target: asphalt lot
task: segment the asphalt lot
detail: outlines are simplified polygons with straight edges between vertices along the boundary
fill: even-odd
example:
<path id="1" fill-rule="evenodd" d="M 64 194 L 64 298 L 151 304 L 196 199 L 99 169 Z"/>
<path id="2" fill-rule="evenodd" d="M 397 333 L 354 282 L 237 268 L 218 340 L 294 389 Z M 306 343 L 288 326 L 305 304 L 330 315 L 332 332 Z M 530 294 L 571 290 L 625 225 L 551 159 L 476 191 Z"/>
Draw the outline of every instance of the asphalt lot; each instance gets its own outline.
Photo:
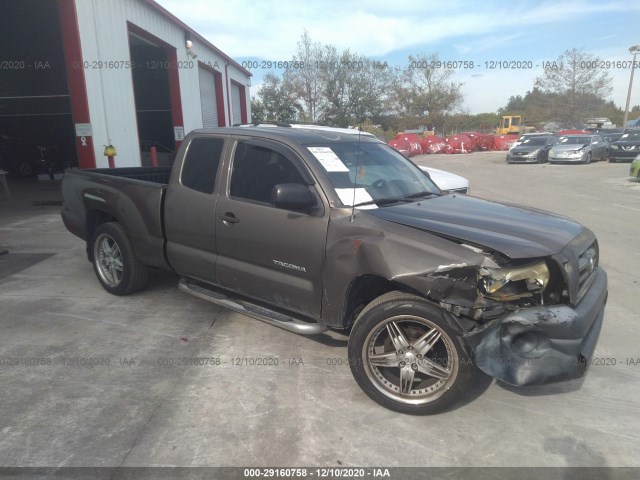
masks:
<path id="1" fill-rule="evenodd" d="M 64 230 L 57 205 L 33 206 L 27 193 L 16 191 L 12 201 L 0 197 L 0 248 L 10 251 L 0 257 L 0 452 L 1 466 L 468 466 L 640 466 L 640 364 L 638 296 L 640 279 L 640 184 L 628 180 L 629 164 L 553 165 L 505 165 L 503 152 L 415 157 L 416 162 L 458 173 L 470 178 L 473 195 L 555 211 L 580 221 L 595 231 L 601 247 L 601 264 L 609 274 L 609 301 L 596 355 L 602 364 L 594 364 L 584 380 L 539 387 L 512 389 L 479 374 L 473 389 L 459 408 L 435 417 L 411 417 L 388 411 L 369 400 L 353 381 L 346 359 L 346 338 L 336 333 L 319 338 L 298 336 L 177 292 L 175 275 L 164 273 L 155 276 L 145 291 L 128 297 L 109 296 L 99 285 L 84 253 L 84 243 Z M 39 194 L 44 201 L 60 199 L 54 186 Z"/>

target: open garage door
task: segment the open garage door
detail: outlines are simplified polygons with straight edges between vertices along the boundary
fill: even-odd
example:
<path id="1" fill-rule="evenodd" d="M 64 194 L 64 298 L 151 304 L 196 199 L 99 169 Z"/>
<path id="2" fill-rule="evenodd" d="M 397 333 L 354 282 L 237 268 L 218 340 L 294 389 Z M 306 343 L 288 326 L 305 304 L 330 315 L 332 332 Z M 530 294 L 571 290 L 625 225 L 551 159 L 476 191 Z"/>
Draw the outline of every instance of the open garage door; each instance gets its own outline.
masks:
<path id="1" fill-rule="evenodd" d="M 58 8 L 56 0 L 24 0 L 20 1 L 0 0 L 0 58 L 3 62 L 0 85 L 0 169 L 6 170 L 13 176 L 34 176 L 39 174 L 44 179 L 60 175 L 66 167 L 77 166 L 75 138 Z"/>
<path id="2" fill-rule="evenodd" d="M 141 153 L 141 162 L 143 166 L 151 166 L 151 158 L 150 151 L 153 146 L 157 150 L 158 165 L 171 165 L 175 156 L 176 144 L 174 137 L 174 116 L 171 93 L 170 75 L 177 73 L 175 62 L 171 56 L 172 47 L 165 45 L 145 32 L 130 25 L 129 38 L 131 60 L 137 66 L 132 71 L 132 76 L 135 99 L 136 116 Z"/>

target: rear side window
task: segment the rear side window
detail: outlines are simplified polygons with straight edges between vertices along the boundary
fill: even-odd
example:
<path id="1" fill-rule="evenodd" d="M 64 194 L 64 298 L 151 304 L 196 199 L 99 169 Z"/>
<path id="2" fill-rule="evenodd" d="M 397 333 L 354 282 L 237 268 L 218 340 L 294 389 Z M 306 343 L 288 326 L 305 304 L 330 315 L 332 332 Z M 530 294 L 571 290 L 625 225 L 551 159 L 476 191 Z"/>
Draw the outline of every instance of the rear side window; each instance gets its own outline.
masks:
<path id="1" fill-rule="evenodd" d="M 194 138 L 189 144 L 182 169 L 181 178 L 182 185 L 186 187 L 200 192 L 209 194 L 213 192 L 215 184 L 216 176 L 224 144 L 223 138 Z"/>

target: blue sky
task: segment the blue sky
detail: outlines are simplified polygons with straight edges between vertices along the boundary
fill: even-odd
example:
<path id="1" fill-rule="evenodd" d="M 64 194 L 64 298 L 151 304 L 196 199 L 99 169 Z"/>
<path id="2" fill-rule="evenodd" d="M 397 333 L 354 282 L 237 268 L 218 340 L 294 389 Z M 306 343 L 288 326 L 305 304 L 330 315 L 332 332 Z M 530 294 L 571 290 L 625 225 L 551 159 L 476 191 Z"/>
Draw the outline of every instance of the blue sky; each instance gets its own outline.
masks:
<path id="1" fill-rule="evenodd" d="M 492 112 L 505 105 L 511 95 L 523 95 L 532 88 L 535 78 L 543 73 L 542 62 L 555 60 L 566 49 L 580 48 L 606 61 L 631 61 L 628 47 L 640 44 L 640 1 L 491 1 L 467 2 L 452 0 L 447 2 L 390 0 L 347 1 L 317 0 L 310 2 L 287 0 L 276 1 L 244 0 L 156 0 L 163 6 L 237 61 L 252 59 L 279 61 L 290 59 L 305 28 L 314 41 L 359 53 L 395 66 L 405 66 L 409 55 L 437 53 L 441 60 L 465 60 L 474 62 L 474 69 L 458 69 L 453 80 L 463 83 L 466 110 L 470 113 Z M 630 69 L 609 68 L 613 81 L 613 91 L 609 98 L 623 108 L 626 100 Z M 518 61 L 531 62 L 533 69 L 487 69 L 485 61 Z M 267 70 L 252 69 L 252 95 L 256 93 Z M 636 72 L 630 105 L 640 104 L 640 73 Z"/>

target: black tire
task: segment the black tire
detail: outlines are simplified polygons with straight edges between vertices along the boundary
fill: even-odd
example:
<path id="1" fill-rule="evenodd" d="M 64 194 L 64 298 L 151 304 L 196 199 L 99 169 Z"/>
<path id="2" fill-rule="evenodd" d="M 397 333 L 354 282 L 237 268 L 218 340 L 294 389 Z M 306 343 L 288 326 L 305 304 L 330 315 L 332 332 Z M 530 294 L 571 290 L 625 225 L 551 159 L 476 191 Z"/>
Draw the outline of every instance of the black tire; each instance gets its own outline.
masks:
<path id="1" fill-rule="evenodd" d="M 592 159 L 592 155 L 590 151 L 587 155 L 585 162 L 585 164 L 590 164 Z"/>
<path id="2" fill-rule="evenodd" d="M 91 241 L 91 248 L 94 270 L 98 279 L 105 290 L 114 295 L 127 295 L 143 288 L 148 280 L 149 272 L 148 266 L 140 262 L 136 257 L 125 231 L 119 223 L 115 222 L 101 224 L 96 230 Z"/>
<path id="3" fill-rule="evenodd" d="M 401 413 L 423 415 L 439 413 L 452 407 L 471 384 L 476 369 L 460 338 L 447 323 L 443 312 L 420 297 L 400 292 L 390 292 L 372 301 L 358 316 L 351 331 L 348 347 L 349 362 L 353 376 L 360 387 L 369 397 L 382 406 Z M 390 332 L 397 334 L 395 343 L 391 338 Z"/>

